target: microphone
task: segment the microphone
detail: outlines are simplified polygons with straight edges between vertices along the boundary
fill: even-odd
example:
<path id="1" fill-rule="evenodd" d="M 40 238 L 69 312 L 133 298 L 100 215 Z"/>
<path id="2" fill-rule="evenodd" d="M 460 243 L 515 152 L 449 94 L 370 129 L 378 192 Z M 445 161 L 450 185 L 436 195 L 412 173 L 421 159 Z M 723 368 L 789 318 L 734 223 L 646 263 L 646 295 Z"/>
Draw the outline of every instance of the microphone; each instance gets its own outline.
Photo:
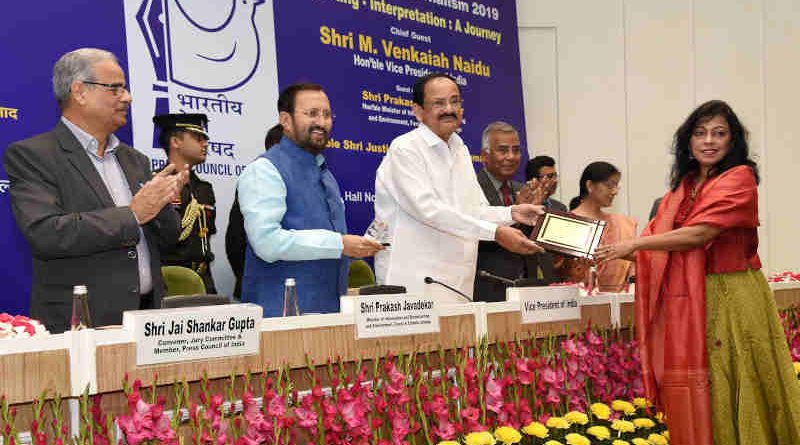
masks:
<path id="1" fill-rule="evenodd" d="M 423 277 L 426 284 L 431 284 L 435 283 L 455 293 L 468 302 L 473 302 L 473 300 L 465 294 L 457 289 L 454 288 L 444 283 L 430 277 L 430 276 Z"/>
<path id="2" fill-rule="evenodd" d="M 478 277 L 485 278 L 500 282 L 512 287 L 514 287 L 516 283 L 515 280 L 507 279 L 507 278 L 495 275 L 485 270 L 478 270 Z"/>
<path id="3" fill-rule="evenodd" d="M 536 278 L 519 278 L 514 280 L 514 287 L 530 287 L 543 286 L 547 286 L 548 284 L 547 280 Z"/>

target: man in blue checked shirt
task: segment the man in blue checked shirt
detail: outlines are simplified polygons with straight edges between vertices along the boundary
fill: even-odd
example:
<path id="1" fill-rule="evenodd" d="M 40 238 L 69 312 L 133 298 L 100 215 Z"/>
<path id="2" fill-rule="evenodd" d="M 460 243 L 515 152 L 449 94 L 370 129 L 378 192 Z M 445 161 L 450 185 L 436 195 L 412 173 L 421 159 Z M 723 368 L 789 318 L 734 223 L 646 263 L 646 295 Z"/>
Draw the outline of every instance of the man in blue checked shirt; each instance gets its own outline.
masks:
<path id="1" fill-rule="evenodd" d="M 239 180 L 237 188 L 248 242 L 242 289 L 242 301 L 260 304 L 264 309 L 264 317 L 280 316 L 283 308 L 283 288 L 286 278 L 294 278 L 297 284 L 298 305 L 301 312 L 312 313 L 339 312 L 339 296 L 346 293 L 349 259 L 371 256 L 383 248 L 381 244 L 363 237 L 347 234 L 343 200 L 335 178 L 328 168 L 322 153 L 328 141 L 334 118 L 327 95 L 318 84 L 303 83 L 291 85 L 281 92 L 278 101 L 279 119 L 284 135 L 280 142 L 247 166 Z"/>

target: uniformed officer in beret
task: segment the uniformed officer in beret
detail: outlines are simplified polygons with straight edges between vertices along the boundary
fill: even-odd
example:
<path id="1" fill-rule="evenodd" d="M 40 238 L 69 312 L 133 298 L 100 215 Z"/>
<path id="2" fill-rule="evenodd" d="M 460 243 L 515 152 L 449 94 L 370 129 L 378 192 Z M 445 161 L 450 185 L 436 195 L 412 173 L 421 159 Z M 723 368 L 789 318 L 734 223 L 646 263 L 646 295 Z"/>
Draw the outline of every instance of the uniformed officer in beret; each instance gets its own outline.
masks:
<path id="1" fill-rule="evenodd" d="M 162 265 L 184 266 L 195 271 L 203 278 L 207 293 L 217 293 L 210 269 L 210 264 L 214 257 L 210 247 L 210 236 L 216 233 L 215 217 L 216 213 L 214 192 L 210 183 L 199 178 L 194 170 L 190 170 L 189 181 L 184 187 L 178 200 L 172 202 L 181 217 L 181 229 L 178 242 L 174 247 L 162 253 Z M 207 118 L 206 114 L 166 114 L 154 116 L 153 121 L 160 129 L 159 141 L 161 146 L 167 152 L 168 162 L 177 165 L 189 164 L 190 168 L 205 162 L 208 149 Z"/>

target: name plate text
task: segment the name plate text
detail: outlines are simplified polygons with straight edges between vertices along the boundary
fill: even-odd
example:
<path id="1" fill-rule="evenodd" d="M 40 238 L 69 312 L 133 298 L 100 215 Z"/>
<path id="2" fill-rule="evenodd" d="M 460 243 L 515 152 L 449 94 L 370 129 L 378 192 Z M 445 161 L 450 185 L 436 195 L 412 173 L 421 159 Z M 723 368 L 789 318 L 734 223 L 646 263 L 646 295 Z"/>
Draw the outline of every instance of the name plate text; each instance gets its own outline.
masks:
<path id="1" fill-rule="evenodd" d="M 356 335 L 357 339 L 439 332 L 439 315 L 436 299 L 407 294 L 398 295 L 372 296 L 360 296 L 355 299 L 355 313 Z"/>
<path id="2" fill-rule="evenodd" d="M 579 292 L 577 286 L 553 286 L 551 287 L 540 287 L 520 288 L 516 289 L 521 306 L 522 324 L 559 321 L 578 320 L 582 317 L 579 299 Z"/>
<path id="3" fill-rule="evenodd" d="M 125 329 L 133 332 L 136 344 L 136 366 L 182 361 L 199 360 L 239 355 L 257 354 L 259 350 L 261 320 L 263 311 L 260 306 L 253 304 L 233 304 L 225 305 L 153 310 L 128 311 L 123 314 L 123 325 Z"/>

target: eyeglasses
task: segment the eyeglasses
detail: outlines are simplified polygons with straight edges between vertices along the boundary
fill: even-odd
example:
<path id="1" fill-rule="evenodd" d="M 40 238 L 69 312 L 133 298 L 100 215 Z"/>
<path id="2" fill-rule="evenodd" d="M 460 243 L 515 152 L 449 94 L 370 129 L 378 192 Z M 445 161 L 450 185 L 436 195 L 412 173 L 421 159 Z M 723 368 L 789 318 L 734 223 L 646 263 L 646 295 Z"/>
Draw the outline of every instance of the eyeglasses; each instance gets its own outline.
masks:
<path id="1" fill-rule="evenodd" d="M 606 181 L 602 181 L 601 183 L 607 188 L 611 190 L 619 190 L 621 187 L 619 183 L 618 182 Z"/>
<path id="2" fill-rule="evenodd" d="M 448 104 L 455 110 L 462 109 L 464 100 L 459 97 L 454 97 L 448 100 L 444 99 L 440 99 L 430 102 L 429 103 L 434 110 L 439 110 L 446 109 Z"/>
<path id="3" fill-rule="evenodd" d="M 314 108 L 315 109 L 299 111 L 302 114 L 310 118 L 311 119 L 315 119 L 320 118 L 334 120 L 336 117 L 330 109 L 322 110 Z"/>
<path id="4" fill-rule="evenodd" d="M 103 87 L 109 91 L 115 96 L 121 95 L 123 91 L 129 92 L 126 86 L 124 83 L 114 83 L 112 84 L 92 81 L 82 80 L 81 82 L 85 84 L 99 86 Z"/>

